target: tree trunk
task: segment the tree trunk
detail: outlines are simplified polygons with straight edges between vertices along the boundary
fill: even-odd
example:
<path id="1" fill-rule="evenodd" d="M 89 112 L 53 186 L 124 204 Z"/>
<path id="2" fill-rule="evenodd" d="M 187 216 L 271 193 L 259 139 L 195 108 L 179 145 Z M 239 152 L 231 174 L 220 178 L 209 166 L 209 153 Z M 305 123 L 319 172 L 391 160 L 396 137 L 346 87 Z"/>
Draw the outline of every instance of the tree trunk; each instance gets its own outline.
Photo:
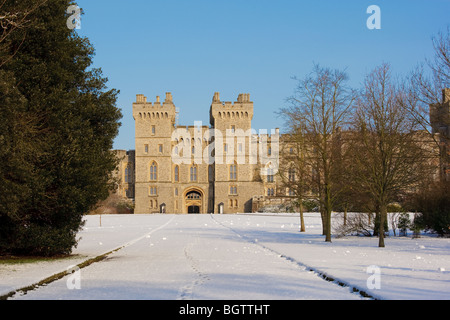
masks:
<path id="1" fill-rule="evenodd" d="M 329 208 L 326 213 L 327 219 L 326 224 L 327 222 L 326 233 L 326 237 L 325 242 L 331 242 L 331 209 Z"/>
<path id="2" fill-rule="evenodd" d="M 379 235 L 378 233 L 379 241 L 379 247 L 385 247 L 384 239 L 385 235 L 384 237 L 385 228 L 384 228 L 386 216 L 387 216 L 387 208 L 384 204 L 380 206 L 379 218 L 380 216 L 379 225 Z"/>
<path id="3" fill-rule="evenodd" d="M 306 231 L 304 222 L 303 207 L 302 201 L 300 201 L 299 207 L 300 215 L 300 232 L 304 232 Z"/>
<path id="4" fill-rule="evenodd" d="M 326 232 L 327 224 L 327 217 L 324 209 L 322 203 L 320 206 L 320 211 L 322 222 L 322 235 L 326 235 L 327 231 Z"/>
<path id="5" fill-rule="evenodd" d="M 344 218 L 343 225 L 346 226 L 347 224 L 347 203 L 344 208 Z"/>

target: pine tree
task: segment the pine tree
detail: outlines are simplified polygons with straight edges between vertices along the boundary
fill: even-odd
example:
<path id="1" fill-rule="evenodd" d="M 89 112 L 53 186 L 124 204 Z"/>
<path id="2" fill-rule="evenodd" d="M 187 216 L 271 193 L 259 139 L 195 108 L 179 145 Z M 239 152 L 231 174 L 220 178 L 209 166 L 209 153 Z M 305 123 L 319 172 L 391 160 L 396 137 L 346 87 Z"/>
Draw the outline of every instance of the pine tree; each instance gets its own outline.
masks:
<path id="1" fill-rule="evenodd" d="M 76 235 L 82 225 L 82 216 L 92 208 L 98 201 L 106 198 L 111 187 L 111 175 L 117 164 L 115 157 L 111 151 L 113 139 L 117 135 L 121 114 L 116 105 L 118 90 L 106 88 L 107 79 L 102 76 L 101 70 L 90 68 L 94 54 L 94 49 L 87 39 L 79 37 L 75 31 L 68 29 L 66 23 L 68 16 L 65 11 L 72 2 L 67 0 L 49 0 L 31 13 L 29 27 L 19 31 L 10 36 L 8 46 L 15 56 L 2 68 L 14 75 L 18 91 L 24 100 L 24 112 L 29 115 L 38 115 L 33 118 L 33 144 L 37 150 L 33 150 L 33 157 L 28 157 L 26 163 L 29 173 L 22 185 L 29 193 L 14 214 L 8 209 L 0 213 L 5 225 L 11 226 L 5 231 L 0 229 L 2 239 L 7 231 L 8 241 L 6 246 L 0 241 L 0 252 L 19 254 L 50 255 L 70 253 L 77 242 Z M 6 6 L 14 7 L 18 3 L 9 1 Z M 31 7 L 34 1 L 28 1 Z M 21 6 L 28 2 L 21 1 Z"/>

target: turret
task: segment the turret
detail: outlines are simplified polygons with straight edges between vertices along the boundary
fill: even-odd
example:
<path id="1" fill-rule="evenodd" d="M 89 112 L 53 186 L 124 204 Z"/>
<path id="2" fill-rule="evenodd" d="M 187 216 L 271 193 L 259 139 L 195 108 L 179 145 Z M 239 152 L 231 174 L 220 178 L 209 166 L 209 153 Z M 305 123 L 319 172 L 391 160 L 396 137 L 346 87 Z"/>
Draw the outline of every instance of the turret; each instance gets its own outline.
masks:
<path id="1" fill-rule="evenodd" d="M 133 103 L 133 117 L 135 121 L 136 133 L 136 137 L 147 137 L 157 135 L 159 136 L 164 135 L 170 135 L 171 132 L 175 123 L 176 115 L 176 109 L 173 103 L 173 98 L 171 92 L 166 93 L 165 101 L 161 104 L 159 96 L 156 96 L 156 101 L 153 103 L 147 101 L 147 97 L 142 94 L 136 94 L 136 102 Z"/>
<path id="2" fill-rule="evenodd" d="M 217 91 L 213 97 L 213 98 L 210 110 L 210 122 L 213 127 L 220 130 L 230 129 L 232 125 L 237 129 L 239 128 L 245 130 L 251 129 L 251 121 L 253 117 L 253 103 L 250 99 L 250 94 L 246 93 L 239 94 L 236 102 L 233 103 L 228 101 L 220 101 L 220 95 Z"/>

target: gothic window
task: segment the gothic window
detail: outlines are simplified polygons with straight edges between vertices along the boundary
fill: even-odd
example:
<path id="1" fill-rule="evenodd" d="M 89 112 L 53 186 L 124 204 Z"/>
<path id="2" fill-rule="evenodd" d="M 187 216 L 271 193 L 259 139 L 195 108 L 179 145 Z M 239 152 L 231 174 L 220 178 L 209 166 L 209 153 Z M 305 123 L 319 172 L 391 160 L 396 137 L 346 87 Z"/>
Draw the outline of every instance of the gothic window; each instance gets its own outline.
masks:
<path id="1" fill-rule="evenodd" d="M 229 172 L 230 180 L 237 180 L 237 165 L 235 164 L 231 164 L 229 168 Z"/>
<path id="2" fill-rule="evenodd" d="M 152 181 L 156 181 L 157 179 L 157 166 L 156 162 L 153 162 L 150 167 L 150 180 Z"/>

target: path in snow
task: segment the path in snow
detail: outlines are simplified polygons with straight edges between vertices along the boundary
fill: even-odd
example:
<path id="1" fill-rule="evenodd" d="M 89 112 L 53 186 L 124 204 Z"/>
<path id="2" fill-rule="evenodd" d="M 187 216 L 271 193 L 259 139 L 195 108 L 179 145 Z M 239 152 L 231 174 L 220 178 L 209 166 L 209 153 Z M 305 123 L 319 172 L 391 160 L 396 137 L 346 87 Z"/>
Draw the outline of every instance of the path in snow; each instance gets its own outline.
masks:
<path id="1" fill-rule="evenodd" d="M 67 289 L 68 276 L 23 295 L 16 294 L 13 299 L 169 299 L 240 299 L 245 300 L 268 299 L 361 299 L 360 295 L 349 292 L 355 288 L 381 299 L 450 299 L 450 240 L 427 236 L 417 239 L 406 237 L 390 237 L 386 239 L 386 248 L 377 248 L 377 238 L 356 237 L 334 238 L 332 243 L 325 243 L 321 231 L 321 223 L 319 214 L 305 214 L 307 233 L 299 233 L 299 216 L 221 215 L 121 215 L 102 216 L 101 226 L 99 216 L 88 216 L 86 226 L 80 234 L 81 240 L 73 258 L 57 262 L 22 265 L 0 265 L 0 295 L 37 282 L 49 276 L 67 269 L 70 264 L 76 264 L 119 248 L 105 260 L 93 264 L 81 270 L 81 290 L 71 290 Z M 378 266 L 380 273 L 380 288 L 367 289 L 367 280 L 372 275 L 367 273 L 369 266 Z M 323 280 L 324 275 L 349 286 L 343 288 L 335 283 Z"/>
<path id="2" fill-rule="evenodd" d="M 358 294 L 351 293 L 350 289 L 325 281 L 315 273 L 248 239 L 235 232 L 231 226 L 224 226 L 223 217 L 204 215 L 193 216 L 167 215 L 138 217 L 140 223 L 125 227 L 118 225 L 108 225 L 108 220 L 115 217 L 103 217 L 102 227 L 95 228 L 95 221 L 88 222 L 77 252 L 84 254 L 95 251 L 93 244 L 97 243 L 108 250 L 125 245 L 122 249 L 108 256 L 106 260 L 91 265 L 81 270 L 81 290 L 69 290 L 67 286 L 68 276 L 21 296 L 17 295 L 13 299 L 213 299 L 361 299 Z M 125 242 L 119 242 L 125 238 L 130 238 Z"/>

